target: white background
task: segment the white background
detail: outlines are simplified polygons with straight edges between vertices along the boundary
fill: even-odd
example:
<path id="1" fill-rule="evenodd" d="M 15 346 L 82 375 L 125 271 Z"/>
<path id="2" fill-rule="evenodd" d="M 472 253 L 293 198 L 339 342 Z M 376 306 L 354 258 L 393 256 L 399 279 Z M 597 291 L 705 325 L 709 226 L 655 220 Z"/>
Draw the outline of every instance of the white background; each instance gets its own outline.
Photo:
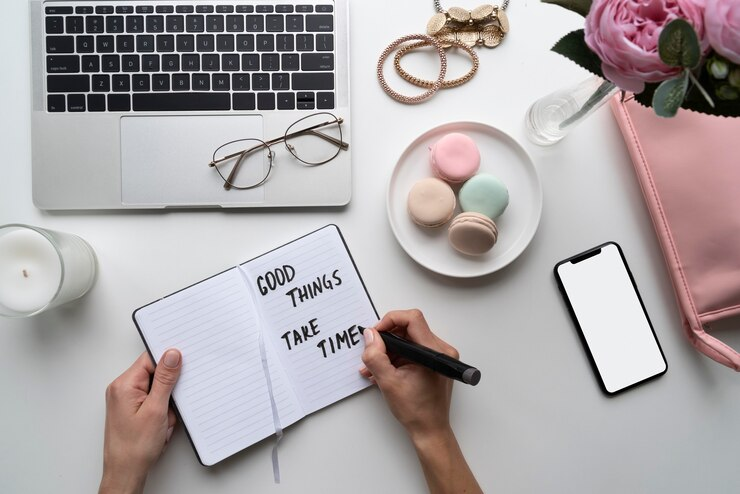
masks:
<path id="1" fill-rule="evenodd" d="M 477 387 L 455 386 L 452 423 L 474 472 L 486 492 L 543 493 L 738 492 L 737 439 L 740 435 L 740 380 L 732 371 L 696 353 L 683 336 L 671 286 L 620 132 L 608 108 L 602 108 L 557 146 L 543 150 L 524 140 L 523 118 L 529 103 L 542 95 L 585 78 L 588 74 L 548 49 L 561 36 L 583 24 L 579 16 L 534 0 L 512 0 L 509 10 L 512 31 L 497 50 L 480 49 L 481 69 L 471 82 L 411 108 L 387 98 L 374 78 L 377 56 L 394 37 L 423 31 L 433 12 L 432 0 L 351 0 L 351 63 L 354 175 L 353 201 L 345 209 L 276 211 L 202 212 L 44 213 L 31 202 L 28 8 L 26 0 L 7 0 L 0 19 L 0 223 L 21 222 L 77 233 L 95 248 L 101 265 L 96 287 L 79 303 L 29 320 L 0 322 L 0 492 L 94 492 L 101 475 L 105 387 L 144 350 L 130 315 L 139 306 L 330 222 L 340 226 L 379 311 L 419 306 L 435 330 L 459 349 L 464 360 L 481 368 L 483 379 Z M 480 121 L 508 132 L 531 151 L 544 187 L 544 208 L 540 227 L 531 245 L 515 263 L 492 276 L 464 281 L 437 276 L 416 265 L 395 242 L 386 218 L 385 193 L 391 170 L 406 146 L 421 133 L 448 121 Z M 374 388 L 317 413 L 289 428 L 281 445 L 282 485 L 272 485 L 271 442 L 263 442 L 210 470 L 199 465 L 182 430 L 177 430 L 168 451 L 150 474 L 147 492 L 319 493 L 425 492 L 425 482 L 411 447 Z M 601 393 L 555 285 L 552 268 L 559 260 L 610 239 L 623 247 L 668 360 L 668 373 L 658 380 L 611 399 Z M 740 348 L 740 331 L 719 331 L 719 336 Z M 471 9 L 477 2 L 459 0 L 458 4 Z M 452 71 L 466 66 L 450 62 Z"/>

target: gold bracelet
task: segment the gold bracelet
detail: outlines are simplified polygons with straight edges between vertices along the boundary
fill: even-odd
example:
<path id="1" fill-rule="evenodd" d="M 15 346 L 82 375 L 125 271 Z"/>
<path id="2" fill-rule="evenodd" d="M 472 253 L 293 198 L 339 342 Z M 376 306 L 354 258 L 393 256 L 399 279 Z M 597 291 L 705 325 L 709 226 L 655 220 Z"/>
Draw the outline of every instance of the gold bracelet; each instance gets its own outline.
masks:
<path id="1" fill-rule="evenodd" d="M 378 61 L 377 68 L 377 77 L 380 84 L 384 91 L 392 98 L 400 102 L 408 104 L 414 104 L 422 102 L 434 95 L 438 89 L 442 86 L 446 73 L 447 65 L 447 61 L 444 48 L 439 40 L 433 37 L 423 34 L 413 34 L 399 38 L 390 44 L 382 53 Z M 389 55 L 398 47 L 404 43 L 415 40 L 419 40 L 436 48 L 440 61 L 440 70 L 437 80 L 431 84 L 429 90 L 419 95 L 410 97 L 401 94 L 390 88 L 384 76 L 384 64 Z"/>
<path id="2" fill-rule="evenodd" d="M 434 81 L 425 80 L 414 76 L 405 71 L 401 66 L 400 61 L 403 56 L 412 51 L 425 46 L 432 46 L 429 42 L 425 40 L 400 48 L 394 56 L 394 66 L 398 74 L 407 81 L 419 87 L 426 88 L 432 87 L 435 83 Z M 479 67 L 479 58 L 472 48 L 462 41 L 453 40 L 445 43 L 463 50 L 471 57 L 472 65 L 470 71 L 461 77 L 451 80 L 443 81 L 440 87 L 443 89 L 453 88 L 468 82 L 475 74 Z"/>

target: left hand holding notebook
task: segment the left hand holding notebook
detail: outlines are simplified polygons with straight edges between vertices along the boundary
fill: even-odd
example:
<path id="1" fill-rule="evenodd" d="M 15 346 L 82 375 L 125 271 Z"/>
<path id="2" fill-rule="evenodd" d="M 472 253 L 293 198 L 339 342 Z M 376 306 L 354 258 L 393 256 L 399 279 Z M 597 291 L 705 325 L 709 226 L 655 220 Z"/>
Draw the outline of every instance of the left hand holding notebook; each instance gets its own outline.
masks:
<path id="1" fill-rule="evenodd" d="M 141 492 L 149 470 L 162 454 L 173 432 L 176 420 L 174 412 L 169 407 L 170 396 L 181 370 L 182 358 L 178 350 L 169 350 L 162 357 L 156 368 L 148 354 L 143 352 L 131 367 L 109 385 L 106 391 L 106 416 L 104 450 L 104 469 L 99 492 Z"/>

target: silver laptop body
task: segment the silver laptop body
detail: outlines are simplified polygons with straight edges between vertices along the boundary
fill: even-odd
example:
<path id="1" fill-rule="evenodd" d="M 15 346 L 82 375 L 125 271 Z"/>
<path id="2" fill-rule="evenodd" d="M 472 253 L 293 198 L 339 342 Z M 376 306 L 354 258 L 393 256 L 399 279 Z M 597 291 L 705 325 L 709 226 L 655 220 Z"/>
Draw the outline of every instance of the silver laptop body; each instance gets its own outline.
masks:
<path id="1" fill-rule="evenodd" d="M 113 209 L 298 207 L 347 205 L 351 196 L 351 152 L 349 72 L 348 0 L 156 1 L 30 1 L 31 30 L 33 203 L 44 210 Z M 247 190 L 225 189 L 223 180 L 209 164 L 217 147 L 232 140 L 247 139 L 269 140 L 284 135 L 291 124 L 308 115 L 327 112 L 342 118 L 341 139 L 350 145 L 325 165 L 309 167 L 297 161 L 282 141 L 271 146 L 274 158 L 270 176 L 264 184 Z M 184 67 L 195 60 L 201 64 L 196 69 Z M 190 84 L 189 90 L 176 89 L 175 84 Z"/>

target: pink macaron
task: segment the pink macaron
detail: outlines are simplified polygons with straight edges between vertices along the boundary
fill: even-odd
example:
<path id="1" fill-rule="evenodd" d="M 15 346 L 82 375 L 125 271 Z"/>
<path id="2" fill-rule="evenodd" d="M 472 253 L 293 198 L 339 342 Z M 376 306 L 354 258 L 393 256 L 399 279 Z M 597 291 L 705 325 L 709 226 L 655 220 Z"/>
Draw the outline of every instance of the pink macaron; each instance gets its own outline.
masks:
<path id="1" fill-rule="evenodd" d="M 431 149 L 430 160 L 433 173 L 441 179 L 454 184 L 465 182 L 479 171 L 480 163 L 480 153 L 473 139 L 461 133 L 448 133 L 435 143 Z"/>

